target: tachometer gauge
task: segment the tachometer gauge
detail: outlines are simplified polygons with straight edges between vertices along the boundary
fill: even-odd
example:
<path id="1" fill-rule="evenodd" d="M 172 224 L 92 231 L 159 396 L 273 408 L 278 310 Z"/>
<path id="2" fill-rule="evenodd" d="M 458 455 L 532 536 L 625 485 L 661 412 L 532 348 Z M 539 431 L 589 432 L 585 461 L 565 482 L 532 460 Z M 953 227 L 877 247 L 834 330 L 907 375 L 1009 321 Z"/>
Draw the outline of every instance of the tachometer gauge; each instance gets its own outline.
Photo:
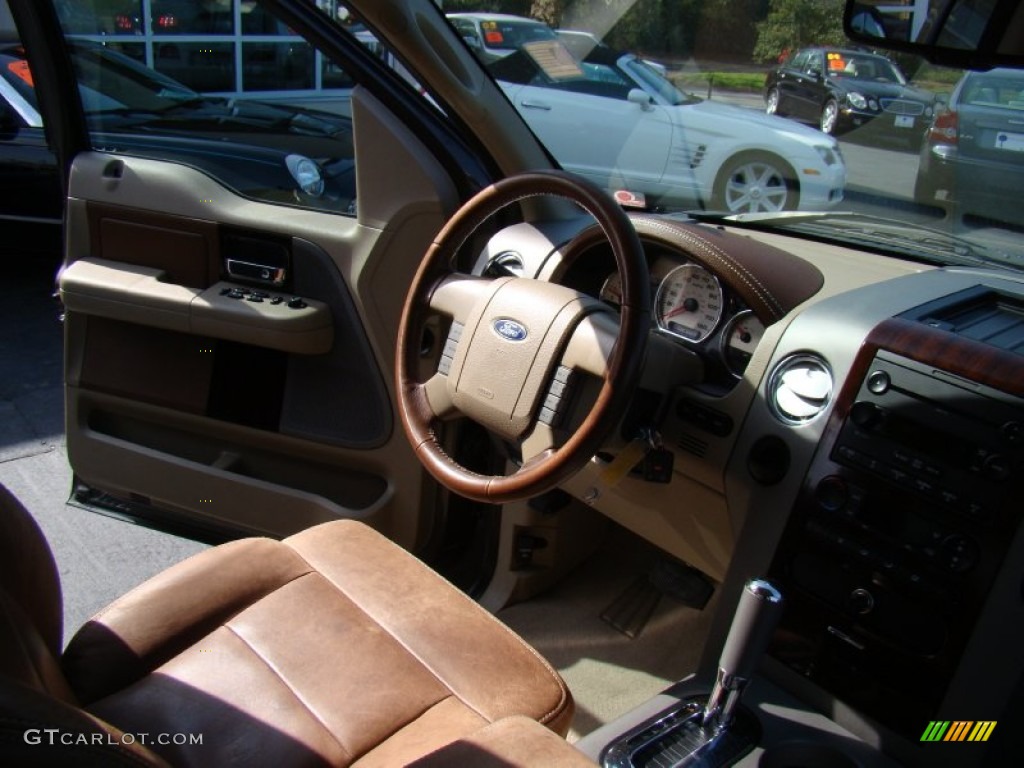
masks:
<path id="1" fill-rule="evenodd" d="M 665 276 L 658 290 L 656 304 L 656 319 L 660 329 L 691 342 L 702 342 L 712 333 L 720 321 L 724 302 L 722 288 L 717 278 L 707 270 L 697 264 L 688 264 L 675 268 Z"/>
<path id="2" fill-rule="evenodd" d="M 601 300 L 614 305 L 617 307 L 621 306 L 622 301 L 621 290 L 621 279 L 618 272 L 613 272 L 608 277 L 603 284 L 600 290 L 599 297 Z"/>
<path id="3" fill-rule="evenodd" d="M 754 314 L 751 310 L 745 310 L 736 314 L 729 322 L 722 336 L 722 355 L 726 366 L 733 375 L 738 377 L 742 375 L 765 331 L 765 326 Z"/>

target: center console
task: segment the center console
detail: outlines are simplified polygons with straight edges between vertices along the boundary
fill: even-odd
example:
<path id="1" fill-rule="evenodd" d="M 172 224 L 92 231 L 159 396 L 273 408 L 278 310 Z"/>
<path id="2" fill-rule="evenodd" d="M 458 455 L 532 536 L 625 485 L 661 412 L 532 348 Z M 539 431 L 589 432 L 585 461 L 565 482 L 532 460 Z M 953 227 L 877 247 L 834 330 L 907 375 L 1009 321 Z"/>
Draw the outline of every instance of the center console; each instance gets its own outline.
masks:
<path id="1" fill-rule="evenodd" d="M 778 661 L 905 738 L 918 740 L 925 724 L 935 719 L 1020 520 L 1024 447 L 1024 409 L 1019 399 L 974 383 L 936 367 L 881 349 L 871 356 L 852 401 L 841 418 L 828 450 L 814 459 L 769 573 L 783 587 L 789 607 L 769 652 Z"/>

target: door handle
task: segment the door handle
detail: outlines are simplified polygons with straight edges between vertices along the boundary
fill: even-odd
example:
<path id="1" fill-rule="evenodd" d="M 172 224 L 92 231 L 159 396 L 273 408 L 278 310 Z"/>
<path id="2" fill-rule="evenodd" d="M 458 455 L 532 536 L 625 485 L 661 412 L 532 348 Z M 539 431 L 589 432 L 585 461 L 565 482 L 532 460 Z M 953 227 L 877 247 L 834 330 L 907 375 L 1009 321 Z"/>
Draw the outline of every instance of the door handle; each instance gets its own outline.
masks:
<path id="1" fill-rule="evenodd" d="M 521 104 L 524 108 L 535 109 L 546 111 L 549 111 L 553 108 L 548 104 L 543 102 L 539 102 L 523 100 Z"/>

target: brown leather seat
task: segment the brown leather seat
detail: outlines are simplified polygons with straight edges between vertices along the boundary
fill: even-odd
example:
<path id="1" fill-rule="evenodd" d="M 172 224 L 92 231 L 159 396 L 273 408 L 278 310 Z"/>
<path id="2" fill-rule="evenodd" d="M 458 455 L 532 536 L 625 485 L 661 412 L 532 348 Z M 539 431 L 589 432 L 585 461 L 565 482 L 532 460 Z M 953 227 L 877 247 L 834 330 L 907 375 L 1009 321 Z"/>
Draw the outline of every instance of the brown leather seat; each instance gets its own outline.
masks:
<path id="1" fill-rule="evenodd" d="M 0 753 L 3 764 L 150 765 L 400 765 L 413 762 L 452 742 L 465 744 L 492 723 L 513 716 L 525 716 L 564 736 L 574 711 L 571 697 L 557 673 L 518 636 L 416 559 L 364 525 L 349 521 L 327 523 L 281 541 L 247 539 L 212 548 L 162 573 L 125 595 L 85 624 L 61 654 L 61 596 L 56 565 L 40 530 L 19 502 L 0 485 Z"/>

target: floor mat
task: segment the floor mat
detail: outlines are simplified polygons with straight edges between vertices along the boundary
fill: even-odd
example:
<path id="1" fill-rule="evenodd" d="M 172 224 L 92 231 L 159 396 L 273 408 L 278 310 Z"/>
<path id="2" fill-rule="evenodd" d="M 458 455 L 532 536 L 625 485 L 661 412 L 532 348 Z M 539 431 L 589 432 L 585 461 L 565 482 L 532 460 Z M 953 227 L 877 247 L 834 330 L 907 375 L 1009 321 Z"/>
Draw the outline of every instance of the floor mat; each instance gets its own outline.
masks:
<path id="1" fill-rule="evenodd" d="M 633 640 L 641 633 L 663 597 L 668 597 L 683 605 L 700 610 L 706 606 L 714 591 L 713 582 L 699 570 L 665 557 L 659 557 L 646 573 L 636 578 L 601 614 L 601 619 Z"/>
<path id="2" fill-rule="evenodd" d="M 576 701 L 577 712 L 569 739 L 575 740 L 636 706 L 696 669 L 714 611 L 715 597 L 711 595 L 703 611 L 670 599 L 663 599 L 661 590 L 644 619 L 642 630 L 631 637 L 600 618 L 608 607 L 641 579 L 648 582 L 652 564 L 663 559 L 660 550 L 617 526 L 603 547 L 561 583 L 539 597 L 501 610 L 498 616 L 534 646 L 563 675 Z"/>

